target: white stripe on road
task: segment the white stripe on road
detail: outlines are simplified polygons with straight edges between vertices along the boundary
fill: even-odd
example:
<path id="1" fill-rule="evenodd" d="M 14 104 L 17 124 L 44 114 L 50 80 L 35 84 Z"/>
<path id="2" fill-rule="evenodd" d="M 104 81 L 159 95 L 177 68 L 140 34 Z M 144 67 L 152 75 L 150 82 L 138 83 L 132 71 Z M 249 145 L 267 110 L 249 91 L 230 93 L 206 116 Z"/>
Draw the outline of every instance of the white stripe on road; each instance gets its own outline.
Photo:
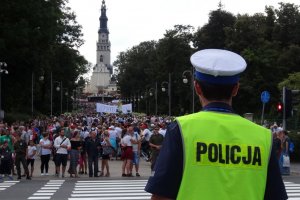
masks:
<path id="1" fill-rule="evenodd" d="M 59 187 L 63 184 L 56 184 L 54 185 L 50 184 L 49 186 L 48 182 L 45 186 L 44 184 L 44 187 Z"/>
<path id="2" fill-rule="evenodd" d="M 139 193 L 127 193 L 113 194 L 109 193 L 111 194 L 73 194 L 70 196 L 75 197 L 113 197 L 111 196 L 118 197 L 122 197 L 129 196 L 127 197 L 142 196 L 149 196 L 152 194 L 146 194 L 145 192 L 141 194 Z"/>
<path id="3" fill-rule="evenodd" d="M 124 186 L 129 187 L 137 187 L 142 185 L 140 184 L 134 184 L 130 185 L 124 184 L 109 184 L 107 185 L 88 185 L 80 186 L 76 186 L 76 188 L 82 188 L 97 187 L 113 187 L 111 186 L 116 187 L 120 187 Z"/>
<path id="4" fill-rule="evenodd" d="M 131 188 L 125 187 L 120 187 L 114 188 L 116 187 L 104 188 L 95 187 L 89 188 L 76 188 L 73 190 L 78 191 L 84 191 L 93 190 L 97 190 L 102 191 L 102 190 L 106 191 L 111 190 L 116 190 L 121 189 L 119 190 L 124 189 L 144 189 L 145 187 L 146 186 L 141 186 L 139 187 L 129 187 Z"/>
<path id="5" fill-rule="evenodd" d="M 42 187 L 41 190 L 57 190 L 61 187 Z"/>
<path id="6" fill-rule="evenodd" d="M 96 198 L 68 198 L 68 200 L 138 200 L 145 199 L 149 200 L 149 196 L 145 196 L 147 197 L 112 197 Z"/>
<path id="7" fill-rule="evenodd" d="M 46 192 L 51 193 L 55 193 L 57 191 L 55 190 L 38 190 L 37 193 L 48 193 Z"/>
<path id="8" fill-rule="evenodd" d="M 50 199 L 52 197 L 30 197 L 27 199 L 35 199 L 39 200 L 44 199 Z"/>
<path id="9" fill-rule="evenodd" d="M 88 190 L 86 191 L 73 191 L 74 194 L 90 193 L 100 193 L 98 194 L 102 193 L 100 194 L 107 193 L 111 193 L 112 191 L 107 191 L 108 190 L 102 191 L 96 191 Z M 146 192 L 142 189 L 140 190 L 119 190 L 115 189 L 117 190 L 113 190 L 114 193 L 131 192 L 130 193 L 134 192 L 137 193 L 144 192 L 142 193 Z"/>
<path id="10" fill-rule="evenodd" d="M 55 193 L 34 193 L 33 196 L 51 196 Z"/>
<path id="11" fill-rule="evenodd" d="M 151 194 L 145 192 L 144 190 L 147 180 L 107 180 L 103 181 L 77 181 L 77 182 L 69 200 L 121 200 L 150 199 Z"/>
<path id="12" fill-rule="evenodd" d="M 40 199 L 38 200 L 47 199 L 51 199 L 51 198 L 63 184 L 65 180 L 49 180 L 48 182 L 35 193 L 32 194 L 32 196 L 28 198 L 29 200 L 32 199 Z"/>
<path id="13" fill-rule="evenodd" d="M 289 198 L 287 199 L 292 200 L 300 200 L 300 184 L 296 184 L 292 182 L 284 182 L 287 194 Z"/>
<path id="14" fill-rule="evenodd" d="M 103 182 L 109 183 L 118 182 L 116 183 L 127 182 L 147 182 L 147 180 L 102 180 L 100 181 L 77 181 L 76 185 L 77 184 L 82 183 L 105 183 Z"/>
<path id="15" fill-rule="evenodd" d="M 0 191 L 2 191 L 6 190 L 6 189 L 11 187 L 16 184 L 20 182 L 21 181 L 5 181 L 1 183 L 0 184 Z"/>

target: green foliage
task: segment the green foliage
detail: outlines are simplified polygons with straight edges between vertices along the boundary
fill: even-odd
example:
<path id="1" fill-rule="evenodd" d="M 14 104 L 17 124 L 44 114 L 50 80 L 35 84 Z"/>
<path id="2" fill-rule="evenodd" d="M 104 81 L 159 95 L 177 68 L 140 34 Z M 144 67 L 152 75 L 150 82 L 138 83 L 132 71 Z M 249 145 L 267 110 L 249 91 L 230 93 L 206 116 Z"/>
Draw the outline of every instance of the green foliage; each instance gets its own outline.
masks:
<path id="1" fill-rule="evenodd" d="M 278 9 L 268 6 L 265 9 L 265 13 L 257 13 L 253 15 L 244 14 L 235 16 L 231 13 L 223 10 L 221 3 L 216 10 L 210 12 L 208 22 L 194 32 L 191 26 L 176 25 L 173 30 L 167 30 L 165 36 L 158 41 L 143 42 L 139 45 L 121 53 L 116 60 L 115 65 L 119 70 L 118 81 L 118 85 L 123 97 L 127 97 L 134 96 L 137 92 L 142 93 L 154 87 L 156 81 L 158 84 L 158 95 L 159 113 L 168 113 L 168 96 L 160 91 L 160 83 L 164 81 L 168 81 L 168 74 L 171 73 L 172 79 L 172 113 L 176 115 L 191 111 L 192 94 L 191 89 L 189 84 L 182 84 L 182 74 L 184 70 L 191 70 L 191 65 L 189 61 L 191 53 L 199 49 L 210 48 L 219 48 L 232 50 L 242 55 L 246 60 L 248 65 L 246 71 L 241 77 L 239 95 L 233 100 L 234 109 L 241 114 L 249 112 L 254 113 L 256 117 L 261 115 L 261 110 L 262 104 L 260 98 L 261 92 L 266 90 L 270 92 L 271 96 L 270 102 L 266 104 L 265 111 L 266 117 L 273 118 L 277 118 L 276 105 L 281 97 L 281 90 L 278 86 L 287 85 L 293 88 L 299 88 L 298 81 L 300 78 L 298 74 L 300 63 L 300 19 L 299 6 L 288 3 L 280 3 Z M 150 101 L 151 108 L 154 108 L 154 99 L 148 98 L 148 109 Z M 196 112 L 200 108 L 196 98 Z M 192 40 L 195 49 L 189 47 Z M 154 114 L 154 109 L 150 111 Z"/>
<path id="2" fill-rule="evenodd" d="M 87 62 L 83 56 L 81 56 L 76 48 L 83 44 L 81 26 L 77 23 L 75 14 L 66 5 L 67 0 L 28 0 L 24 1 L 20 0 L 2 0 L 0 10 L 0 52 L 1 58 L 0 62 L 7 62 L 9 74 L 2 76 L 2 105 L 6 111 L 31 113 L 31 88 L 33 84 L 35 112 L 50 113 L 50 74 L 53 73 L 53 80 L 58 81 L 63 81 L 63 87 L 71 91 L 76 87 L 75 82 L 80 75 L 87 72 Z M 58 101 L 58 95 L 54 95 L 54 102 Z M 39 76 L 44 76 L 44 81 L 39 81 Z M 32 75 L 35 76 L 32 83 Z"/>
<path id="3" fill-rule="evenodd" d="M 124 98 L 131 98 L 142 95 L 146 97 L 140 103 L 141 110 L 152 113 L 155 113 L 154 104 L 154 96 L 150 97 L 149 92 L 150 88 L 155 88 L 155 84 L 158 83 L 158 88 L 157 92 L 159 97 L 158 102 L 159 107 L 158 110 L 159 113 L 168 113 L 168 108 L 167 104 L 168 100 L 167 93 L 163 93 L 161 90 L 161 83 L 168 80 L 168 74 L 171 73 L 172 80 L 171 85 L 173 114 L 179 114 L 182 107 L 186 110 L 190 110 L 188 101 L 191 96 L 191 92 L 187 93 L 188 95 L 181 96 L 185 90 L 190 87 L 182 85 L 182 72 L 190 68 L 189 57 L 192 51 L 190 44 L 192 37 L 192 26 L 175 25 L 173 30 L 167 30 L 164 38 L 163 38 L 157 42 L 153 41 L 143 42 L 125 52 L 120 53 L 114 64 L 118 69 L 118 74 L 117 78 L 119 87 Z"/>

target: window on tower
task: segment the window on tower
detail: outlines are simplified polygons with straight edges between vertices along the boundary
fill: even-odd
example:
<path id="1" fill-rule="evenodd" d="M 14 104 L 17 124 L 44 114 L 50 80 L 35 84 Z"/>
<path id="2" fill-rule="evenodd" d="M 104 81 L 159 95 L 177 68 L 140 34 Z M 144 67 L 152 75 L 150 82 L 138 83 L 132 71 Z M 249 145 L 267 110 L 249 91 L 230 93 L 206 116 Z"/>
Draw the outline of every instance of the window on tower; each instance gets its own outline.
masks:
<path id="1" fill-rule="evenodd" d="M 100 62 L 103 62 L 103 55 L 100 55 Z"/>

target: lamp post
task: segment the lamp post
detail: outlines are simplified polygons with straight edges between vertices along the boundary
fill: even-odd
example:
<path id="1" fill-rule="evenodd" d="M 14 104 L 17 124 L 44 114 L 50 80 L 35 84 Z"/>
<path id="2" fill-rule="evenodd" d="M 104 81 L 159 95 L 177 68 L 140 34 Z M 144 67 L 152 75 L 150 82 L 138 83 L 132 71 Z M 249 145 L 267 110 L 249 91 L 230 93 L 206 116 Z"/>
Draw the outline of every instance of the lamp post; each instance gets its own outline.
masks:
<path id="1" fill-rule="evenodd" d="M 167 84 L 168 86 L 168 90 L 169 104 L 169 116 L 171 116 L 171 73 L 169 73 L 169 82 L 165 81 L 164 80 L 161 84 L 162 91 L 165 92 L 166 90 L 165 86 L 163 85 Z"/>
<path id="2" fill-rule="evenodd" d="M 67 103 L 66 101 L 67 105 L 66 104 L 67 107 L 67 113 L 68 111 L 68 94 L 69 96 L 68 88 L 62 88 L 67 92 L 64 93 L 66 97 Z"/>
<path id="3" fill-rule="evenodd" d="M 59 85 L 56 87 L 56 91 L 61 91 L 61 103 L 60 108 L 61 112 L 59 113 L 62 113 L 62 97 L 63 93 L 62 80 L 61 82 L 55 81 L 52 80 L 52 75 L 51 78 L 51 83 L 57 83 Z M 52 98 L 53 94 L 52 89 L 53 91 L 53 85 L 51 84 L 51 117 L 52 115 Z"/>
<path id="4" fill-rule="evenodd" d="M 191 77 L 191 81 L 192 97 L 192 113 L 194 113 L 194 101 L 195 103 L 194 98 L 195 100 L 194 96 L 195 98 L 194 84 L 193 86 L 194 82 L 194 75 L 193 77 L 194 72 L 189 70 L 185 70 L 182 75 L 183 79 L 183 83 L 186 84 L 188 83 L 188 79 L 186 75 L 188 73 L 189 73 Z"/>
<path id="5" fill-rule="evenodd" d="M 32 72 L 32 80 L 31 95 L 31 111 L 33 117 L 34 109 L 34 72 Z M 44 80 L 44 76 L 43 75 L 39 77 L 39 81 L 43 81 Z"/>
<path id="6" fill-rule="evenodd" d="M 157 101 L 157 83 L 156 81 L 155 90 L 154 88 L 150 88 L 149 91 L 149 95 L 152 96 L 154 95 L 155 99 L 155 115 L 157 115 L 157 108 L 158 110 Z"/>
<path id="7" fill-rule="evenodd" d="M 8 74 L 8 70 L 4 69 L 8 66 L 7 65 L 5 62 L 0 62 L 0 119 L 1 121 L 4 117 L 4 111 L 2 111 L 2 107 L 1 104 L 2 106 L 1 97 L 2 99 L 1 92 L 1 77 L 2 73 Z"/>

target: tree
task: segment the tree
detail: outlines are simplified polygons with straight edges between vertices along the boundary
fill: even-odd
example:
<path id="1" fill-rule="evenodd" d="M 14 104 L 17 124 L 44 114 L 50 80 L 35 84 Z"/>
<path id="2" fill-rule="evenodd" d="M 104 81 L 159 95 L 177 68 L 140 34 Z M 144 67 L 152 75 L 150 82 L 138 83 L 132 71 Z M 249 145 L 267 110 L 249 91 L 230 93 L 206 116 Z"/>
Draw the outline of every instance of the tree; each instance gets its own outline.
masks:
<path id="1" fill-rule="evenodd" d="M 83 43 L 81 30 L 81 26 L 77 23 L 75 14 L 66 5 L 67 0 L 51 0 L 47 1 L 41 0 L 29 0 L 25 1 L 17 0 L 14 1 L 2 0 L 0 10 L 0 26 L 2 27 L 0 31 L 0 49 L 1 61 L 8 63 L 9 76 L 3 76 L 3 104 L 6 111 L 13 112 L 30 112 L 31 104 L 31 87 L 34 85 L 35 108 L 37 112 L 50 113 L 50 74 L 52 73 L 55 80 L 64 82 L 64 87 L 68 87 L 71 91 L 75 86 L 75 82 L 79 75 L 87 71 L 87 62 L 84 57 L 80 55 L 77 49 Z M 38 82 L 38 77 L 43 75 L 45 77 L 44 82 Z M 32 73 L 36 78 L 32 83 Z"/>
<path id="2" fill-rule="evenodd" d="M 209 20 L 207 24 L 200 28 L 198 30 L 194 35 L 194 40 L 193 38 L 194 46 L 198 48 L 196 49 L 215 48 L 221 48 L 221 49 L 225 48 L 226 34 L 226 29 L 228 28 L 232 28 L 235 23 L 236 19 L 236 18 L 233 14 L 222 9 L 222 5 L 218 7 L 220 8 L 214 11 L 210 12 L 209 16 Z"/>

